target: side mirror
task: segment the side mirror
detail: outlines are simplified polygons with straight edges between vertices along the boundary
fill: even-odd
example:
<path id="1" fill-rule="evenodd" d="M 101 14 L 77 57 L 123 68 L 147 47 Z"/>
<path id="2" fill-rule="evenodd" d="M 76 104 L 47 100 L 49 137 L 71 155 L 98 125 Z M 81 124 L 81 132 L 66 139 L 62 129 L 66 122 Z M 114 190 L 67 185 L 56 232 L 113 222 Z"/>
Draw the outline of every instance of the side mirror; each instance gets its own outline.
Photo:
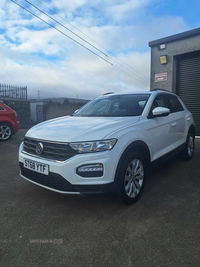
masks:
<path id="1" fill-rule="evenodd" d="M 169 115 L 170 111 L 170 109 L 162 107 L 158 107 L 154 109 L 153 108 L 152 114 L 154 115 L 149 115 L 148 118 L 162 117 L 167 116 Z"/>

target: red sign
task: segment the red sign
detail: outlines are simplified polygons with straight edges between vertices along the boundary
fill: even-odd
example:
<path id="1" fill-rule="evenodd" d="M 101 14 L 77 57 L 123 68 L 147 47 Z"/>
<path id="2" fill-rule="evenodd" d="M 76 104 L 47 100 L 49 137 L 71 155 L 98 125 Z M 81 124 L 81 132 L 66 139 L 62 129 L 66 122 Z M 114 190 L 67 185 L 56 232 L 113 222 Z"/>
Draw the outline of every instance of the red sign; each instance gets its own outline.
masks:
<path id="1" fill-rule="evenodd" d="M 167 81 L 167 72 L 165 73 L 155 74 L 155 82 Z"/>

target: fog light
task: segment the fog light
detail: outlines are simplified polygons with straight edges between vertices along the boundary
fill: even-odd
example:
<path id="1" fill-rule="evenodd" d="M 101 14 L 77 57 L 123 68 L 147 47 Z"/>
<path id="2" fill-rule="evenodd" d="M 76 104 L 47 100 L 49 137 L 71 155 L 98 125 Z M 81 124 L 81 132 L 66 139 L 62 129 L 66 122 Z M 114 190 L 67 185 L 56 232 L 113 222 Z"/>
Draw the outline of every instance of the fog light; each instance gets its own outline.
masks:
<path id="1" fill-rule="evenodd" d="M 88 165 L 84 165 L 77 168 L 77 173 L 79 176 L 86 177 L 99 177 L 103 176 L 103 165 L 101 164 L 92 164 Z"/>
<path id="2" fill-rule="evenodd" d="M 78 168 L 78 172 L 82 172 L 95 171 L 103 171 L 103 165 L 101 164 L 97 164 L 93 165 L 88 165 L 82 166 Z"/>

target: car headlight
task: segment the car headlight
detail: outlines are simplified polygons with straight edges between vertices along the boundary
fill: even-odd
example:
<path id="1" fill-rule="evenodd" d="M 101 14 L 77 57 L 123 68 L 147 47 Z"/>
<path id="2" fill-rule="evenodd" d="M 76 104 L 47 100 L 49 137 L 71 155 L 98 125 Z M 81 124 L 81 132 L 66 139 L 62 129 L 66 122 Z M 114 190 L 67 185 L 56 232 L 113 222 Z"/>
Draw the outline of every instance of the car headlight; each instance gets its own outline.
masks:
<path id="1" fill-rule="evenodd" d="M 94 141 L 89 142 L 85 142 L 69 143 L 70 147 L 75 150 L 79 151 L 81 153 L 89 153 L 105 151 L 110 150 L 113 148 L 117 141 L 117 139 L 109 139 L 111 140 Z"/>

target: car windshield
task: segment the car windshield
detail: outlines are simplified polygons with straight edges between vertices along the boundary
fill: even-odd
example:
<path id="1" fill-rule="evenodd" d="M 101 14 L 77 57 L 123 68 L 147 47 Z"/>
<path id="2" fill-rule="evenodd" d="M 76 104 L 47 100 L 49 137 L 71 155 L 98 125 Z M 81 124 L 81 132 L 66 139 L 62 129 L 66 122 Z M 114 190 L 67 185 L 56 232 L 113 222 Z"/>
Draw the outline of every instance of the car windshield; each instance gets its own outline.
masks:
<path id="1" fill-rule="evenodd" d="M 143 111 L 148 99 L 150 95 L 151 94 L 125 94 L 123 95 L 109 95 L 100 97 L 90 102 L 74 114 L 74 116 L 93 117 L 120 117 L 133 116 L 137 116 L 141 115 Z"/>

